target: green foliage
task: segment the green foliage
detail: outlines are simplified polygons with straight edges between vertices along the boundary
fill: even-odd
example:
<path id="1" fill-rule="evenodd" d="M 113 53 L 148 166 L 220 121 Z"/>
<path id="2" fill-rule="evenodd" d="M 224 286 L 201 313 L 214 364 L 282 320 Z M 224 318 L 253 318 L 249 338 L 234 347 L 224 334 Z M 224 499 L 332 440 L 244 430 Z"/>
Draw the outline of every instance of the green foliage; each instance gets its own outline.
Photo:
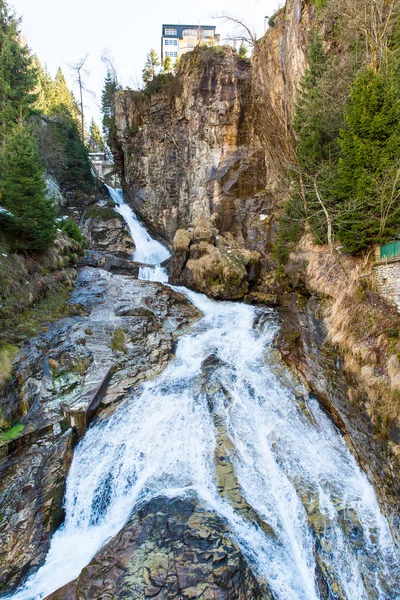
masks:
<path id="1" fill-rule="evenodd" d="M 164 73 L 168 73 L 172 72 L 172 60 L 170 56 L 166 56 L 163 67 Z"/>
<path id="2" fill-rule="evenodd" d="M 55 238 L 55 211 L 52 199 L 47 198 L 47 191 L 44 179 L 44 170 L 36 139 L 29 127 L 20 122 L 7 136 L 0 151 L 0 191 L 1 203 L 4 208 L 12 213 L 13 217 L 7 224 L 7 229 L 14 239 L 13 244 L 14 248 L 28 250 L 41 250 L 48 247 Z"/>
<path id="3" fill-rule="evenodd" d="M 69 235 L 70 238 L 76 241 L 80 244 L 83 244 L 84 239 L 80 230 L 77 224 L 72 219 L 68 218 L 61 221 L 59 225 L 60 229 Z"/>
<path id="4" fill-rule="evenodd" d="M 105 143 L 99 127 L 93 118 L 89 130 L 89 135 L 87 143 L 88 148 L 89 152 L 105 152 Z"/>
<path id="5" fill-rule="evenodd" d="M 90 193 L 93 183 L 93 178 L 87 150 L 81 140 L 81 123 L 79 107 L 73 95 L 69 89 L 61 69 L 58 70 L 54 81 L 36 58 L 35 61 L 38 74 L 38 97 L 36 108 L 43 116 L 36 128 L 36 132 L 39 142 L 39 148 L 47 170 L 57 181 L 64 193 L 69 195 Z"/>
<path id="6" fill-rule="evenodd" d="M 22 42 L 19 29 L 20 22 L 14 16 L 4 1 L 0 0 L 0 140 L 11 129 L 18 119 L 25 118 L 31 114 L 36 97 L 34 93 L 37 77 L 32 58 L 26 45 Z"/>
<path id="7" fill-rule="evenodd" d="M 20 437 L 25 428 L 26 427 L 22 424 L 16 424 L 11 428 L 0 434 L 0 443 L 8 442 Z"/>
<path id="8" fill-rule="evenodd" d="M 354 81 L 345 114 L 346 125 L 340 136 L 341 157 L 338 166 L 338 178 L 336 188 L 336 196 L 344 208 L 338 219 L 338 236 L 348 252 L 357 253 L 373 244 L 388 241 L 400 233 L 400 90 L 398 68 L 392 68 L 384 72 L 376 73 L 370 69 L 363 70 Z"/>
<path id="9" fill-rule="evenodd" d="M 41 145 L 41 149 L 46 159 L 46 165 L 51 173 L 58 182 L 62 190 L 68 194 L 72 194 L 76 192 L 86 193 L 90 193 L 94 181 L 88 156 L 88 152 L 82 142 L 79 129 L 76 120 L 65 115 L 60 115 L 55 119 L 47 120 L 47 126 L 49 135 L 51 142 L 50 153 L 43 147 L 46 142 L 46 136 Z M 54 150 L 58 150 L 60 156 L 54 157 Z"/>
<path id="10" fill-rule="evenodd" d="M 87 210 L 84 216 L 84 220 L 93 219 L 99 219 L 103 221 L 107 221 L 109 220 L 116 219 L 123 220 L 120 214 L 115 211 L 112 207 L 108 206 L 101 206 L 97 204 L 94 204 Z"/>
<path id="11" fill-rule="evenodd" d="M 314 6 L 317 10 L 320 9 L 321 9 L 327 6 L 327 0 L 310 0 L 312 6 Z"/>
<path id="12" fill-rule="evenodd" d="M 120 88 L 118 81 L 115 74 L 108 70 L 106 76 L 102 92 L 101 107 L 103 118 L 103 131 L 105 138 L 110 145 L 110 139 L 114 136 L 116 131 L 115 124 L 115 97 Z"/>
<path id="13" fill-rule="evenodd" d="M 150 94 L 158 92 L 168 87 L 174 79 L 174 75 L 171 73 L 161 73 L 154 76 L 154 78 L 148 82 L 144 90 L 146 94 Z"/>
<path id="14" fill-rule="evenodd" d="M 151 49 L 148 55 L 147 54 L 145 65 L 142 71 L 142 76 L 143 80 L 146 85 L 152 81 L 156 75 L 157 69 L 160 63 L 158 56 L 154 49 Z"/>
<path id="15" fill-rule="evenodd" d="M 287 262 L 289 255 L 295 244 L 300 238 L 304 227 L 305 217 L 301 198 L 297 195 L 287 203 L 283 214 L 279 221 L 276 237 L 272 252 L 273 256 L 281 267 Z"/>
<path id="16" fill-rule="evenodd" d="M 239 48 L 238 54 L 241 59 L 247 59 L 248 55 L 248 51 L 246 45 L 242 42 Z"/>
<path id="17" fill-rule="evenodd" d="M 276 23 L 277 14 L 275 14 L 268 18 L 268 26 L 271 28 L 275 27 Z"/>

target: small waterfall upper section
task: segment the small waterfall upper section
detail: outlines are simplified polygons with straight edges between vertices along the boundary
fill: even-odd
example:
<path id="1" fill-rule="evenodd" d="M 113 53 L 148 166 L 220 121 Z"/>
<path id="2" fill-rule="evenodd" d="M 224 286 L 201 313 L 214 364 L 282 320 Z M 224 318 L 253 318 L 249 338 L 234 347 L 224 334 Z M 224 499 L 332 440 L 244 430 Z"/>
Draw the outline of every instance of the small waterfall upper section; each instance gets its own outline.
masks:
<path id="1" fill-rule="evenodd" d="M 157 496 L 177 497 L 194 496 L 223 519 L 257 575 L 267 582 L 276 600 L 321 600 L 316 573 L 322 573 L 332 600 L 399 600 L 400 573 L 397 553 L 386 521 L 380 511 L 374 491 L 340 434 L 314 399 L 294 393 L 273 357 L 272 342 L 277 328 L 271 311 L 237 303 L 213 301 L 200 294 L 177 287 L 205 316 L 179 339 L 174 360 L 156 379 L 144 383 L 140 391 L 126 398 L 110 418 L 91 427 L 76 449 L 68 478 L 65 499 L 65 522 L 55 534 L 45 563 L 13 598 L 17 600 L 39 599 L 77 577 L 99 549 L 118 533 L 136 509 Z M 217 420 L 235 447 L 229 454 L 243 496 L 266 527 L 243 517 L 219 491 L 215 460 L 218 437 Z M 133 237 L 141 256 L 159 258 L 167 255 L 166 249 L 146 236 L 146 253 L 139 247 L 140 237 Z M 132 217 L 132 232 L 142 234 L 142 226 Z M 119 208 L 130 218 L 131 214 L 121 202 Z M 205 376 L 205 365 L 213 364 Z M 211 386 L 203 385 L 208 376 Z"/>
<path id="2" fill-rule="evenodd" d="M 168 276 L 167 271 L 159 265 L 170 257 L 169 250 L 159 242 L 151 238 L 147 231 L 137 218 L 135 214 L 128 204 L 125 203 L 122 190 L 107 186 L 109 194 L 116 204 L 115 210 L 121 215 L 127 224 L 132 237 L 136 245 L 136 249 L 132 257 L 133 261 L 147 265 L 140 268 L 139 275 L 140 279 L 163 282 L 168 282 Z"/>

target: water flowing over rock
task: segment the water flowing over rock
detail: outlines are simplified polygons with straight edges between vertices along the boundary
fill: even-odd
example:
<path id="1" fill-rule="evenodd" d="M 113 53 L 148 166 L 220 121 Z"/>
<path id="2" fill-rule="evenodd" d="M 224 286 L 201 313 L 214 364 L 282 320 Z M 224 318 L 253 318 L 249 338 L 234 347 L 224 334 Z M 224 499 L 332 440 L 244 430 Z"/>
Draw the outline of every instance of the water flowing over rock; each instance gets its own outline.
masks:
<path id="1" fill-rule="evenodd" d="M 158 376 L 130 392 L 109 418 L 103 418 L 89 430 L 77 448 L 67 481 L 64 525 L 55 534 L 44 565 L 13 598 L 27 600 L 51 593 L 50 598 L 123 597 L 196 598 L 259 598 L 285 600 L 317 600 L 339 598 L 346 600 L 390 600 L 399 582 L 398 559 L 387 523 L 380 513 L 374 492 L 340 435 L 312 397 L 283 370 L 271 348 L 277 327 L 271 310 L 226 302 L 217 302 L 182 288 L 178 289 L 205 315 L 178 340 L 174 359 Z M 147 313 L 149 308 L 138 297 L 129 311 Z"/>

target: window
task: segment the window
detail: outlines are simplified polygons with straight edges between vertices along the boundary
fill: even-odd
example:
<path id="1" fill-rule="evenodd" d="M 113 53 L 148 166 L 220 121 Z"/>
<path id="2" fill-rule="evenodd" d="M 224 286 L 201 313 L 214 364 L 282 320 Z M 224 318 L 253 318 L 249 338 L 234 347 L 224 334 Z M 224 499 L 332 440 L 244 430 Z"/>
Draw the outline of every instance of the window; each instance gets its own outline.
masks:
<path id="1" fill-rule="evenodd" d="M 177 29 L 169 28 L 165 28 L 165 35 L 177 35 Z"/>
<path id="2" fill-rule="evenodd" d="M 178 45 L 178 40 L 174 39 L 165 39 L 165 45 L 176 46 Z"/>
<path id="3" fill-rule="evenodd" d="M 166 54 L 166 56 L 168 56 L 172 58 L 177 58 L 178 54 L 178 52 L 174 52 L 168 51 L 164 54 Z"/>
<path id="4" fill-rule="evenodd" d="M 184 29 L 183 32 L 183 36 L 186 37 L 197 37 L 199 32 L 199 30 L 197 29 Z"/>
<path id="5" fill-rule="evenodd" d="M 213 37 L 214 35 L 214 31 L 211 29 L 207 29 L 203 30 L 203 36 L 206 37 Z"/>

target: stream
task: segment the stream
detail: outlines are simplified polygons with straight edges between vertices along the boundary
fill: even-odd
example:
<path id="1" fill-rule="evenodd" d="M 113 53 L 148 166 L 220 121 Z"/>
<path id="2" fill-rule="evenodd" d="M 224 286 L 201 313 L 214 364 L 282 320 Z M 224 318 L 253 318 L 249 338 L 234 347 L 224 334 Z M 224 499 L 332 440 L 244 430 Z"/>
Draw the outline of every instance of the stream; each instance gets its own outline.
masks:
<path id="1" fill-rule="evenodd" d="M 94 424 L 77 446 L 67 482 L 65 498 L 65 522 L 54 535 L 45 563 L 12 598 L 16 600 L 30 600 L 42 598 L 77 577 L 101 547 L 120 531 L 133 511 L 155 497 L 195 497 L 221 517 L 259 579 L 266 581 L 276 600 L 320 600 L 315 571 L 322 571 L 332 598 L 351 600 L 395 600 L 400 598 L 400 573 L 398 557 L 387 522 L 380 511 L 374 491 L 340 434 L 315 400 L 304 393 L 299 397 L 281 374 L 271 346 L 277 329 L 272 311 L 234 302 L 218 302 L 184 288 L 173 288 L 183 293 L 204 314 L 178 342 L 174 359 L 158 377 L 143 384 L 139 393 L 126 398 L 109 419 Z M 141 268 L 139 278 L 167 284 L 168 276 L 160 264 L 170 256 L 168 250 L 150 236 L 123 199 L 122 192 L 109 188 L 109 193 L 128 226 L 136 246 L 133 260 L 149 265 Z M 215 414 L 235 447 L 230 456 L 245 501 L 253 508 L 267 528 L 244 518 L 218 490 L 214 453 L 218 437 Z M 205 361 L 212 361 L 213 395 L 201 384 Z"/>

